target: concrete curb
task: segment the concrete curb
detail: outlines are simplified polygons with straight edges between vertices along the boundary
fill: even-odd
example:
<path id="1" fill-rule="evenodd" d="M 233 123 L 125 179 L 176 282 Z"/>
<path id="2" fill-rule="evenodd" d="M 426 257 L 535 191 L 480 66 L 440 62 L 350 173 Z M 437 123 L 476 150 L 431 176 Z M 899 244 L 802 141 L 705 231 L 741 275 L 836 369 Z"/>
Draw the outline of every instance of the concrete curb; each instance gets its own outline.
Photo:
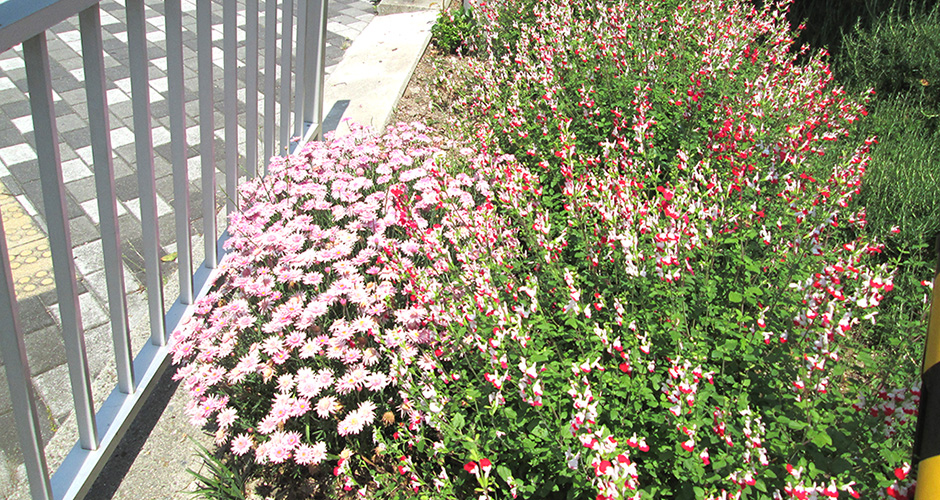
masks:
<path id="1" fill-rule="evenodd" d="M 337 136 L 349 134 L 349 127 L 345 120 L 368 126 L 378 132 L 385 128 L 431 38 L 431 29 L 437 18 L 436 10 L 376 16 L 347 50 L 342 61 L 326 81 L 324 96 L 325 109 L 324 132 L 334 131 Z"/>

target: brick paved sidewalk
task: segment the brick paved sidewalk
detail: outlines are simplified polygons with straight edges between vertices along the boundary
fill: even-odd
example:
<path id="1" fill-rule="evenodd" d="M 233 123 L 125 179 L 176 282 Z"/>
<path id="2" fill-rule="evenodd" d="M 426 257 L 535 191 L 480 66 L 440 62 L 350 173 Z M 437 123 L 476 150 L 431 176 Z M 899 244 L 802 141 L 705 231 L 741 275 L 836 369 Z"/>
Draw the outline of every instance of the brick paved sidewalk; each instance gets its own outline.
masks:
<path id="1" fill-rule="evenodd" d="M 43 217 L 44 213 L 21 46 L 0 54 L 0 206 L 14 275 L 20 315 L 45 440 L 49 439 L 73 409 L 67 370 L 64 345 L 61 338 L 49 247 Z M 63 174 L 89 361 L 93 377 L 113 361 L 102 255 L 87 117 L 78 20 L 77 16 L 54 27 L 47 34 Z M 146 315 L 146 299 L 142 293 L 144 277 L 128 61 L 127 38 L 123 0 L 103 0 L 100 5 L 116 191 L 124 257 L 129 314 Z M 153 140 L 161 257 L 176 252 L 170 153 L 163 2 L 148 0 L 146 10 Z M 183 0 L 183 32 L 186 97 L 186 118 L 191 198 L 194 217 L 200 208 L 199 125 L 196 67 L 195 0 Z M 326 71 L 330 74 L 351 42 L 374 17 L 375 8 L 371 0 L 330 0 L 326 44 Z M 25 480 L 5 373 L 0 369 L 0 497 L 10 497 L 15 484 Z M 224 160 L 222 83 L 222 0 L 215 0 L 213 7 L 216 155 L 219 170 Z M 239 28 L 239 80 L 244 87 L 245 32 Z M 201 220 L 192 220 L 193 249 L 201 247 Z M 164 282 L 177 279 L 174 261 L 162 264 Z M 260 46 L 264 47 L 264 8 L 262 3 L 259 22 Z M 240 155 L 244 155 L 244 114 L 239 125 Z M 135 332 L 135 354 L 148 333 Z M 244 109 L 244 90 L 239 91 L 239 113 Z M 239 24 L 244 23 L 244 3 L 240 1 Z M 216 196 L 220 207 L 226 202 L 222 194 Z M 259 96 L 259 106 L 263 112 L 264 96 Z M 165 296 L 169 305 L 176 297 Z"/>

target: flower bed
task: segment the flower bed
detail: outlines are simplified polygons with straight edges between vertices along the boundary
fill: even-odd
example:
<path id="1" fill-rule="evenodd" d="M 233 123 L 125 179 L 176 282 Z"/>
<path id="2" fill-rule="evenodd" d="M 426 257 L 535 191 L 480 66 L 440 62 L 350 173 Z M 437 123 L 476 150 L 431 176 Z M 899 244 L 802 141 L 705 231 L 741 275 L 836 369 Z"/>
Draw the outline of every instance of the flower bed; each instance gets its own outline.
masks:
<path id="1" fill-rule="evenodd" d="M 271 175 L 245 186 L 215 287 L 171 341 L 180 376 L 194 397 L 190 410 L 194 423 L 214 428 L 219 446 L 273 470 L 332 469 L 337 486 L 380 498 L 420 494 L 438 498 L 712 498 L 905 496 L 913 490 L 907 477 L 912 422 L 919 396 L 915 363 L 898 363 L 868 336 L 882 301 L 893 289 L 893 269 L 880 255 L 883 246 L 865 232 L 865 211 L 853 202 L 863 180 L 871 141 L 848 136 L 850 124 L 865 114 L 861 103 L 833 83 L 822 55 L 793 54 L 781 4 L 759 11 L 738 2 L 541 3 L 510 1 L 478 5 L 481 34 L 477 89 L 469 101 L 478 131 L 474 138 L 451 144 L 418 125 L 397 125 L 378 137 L 358 129 L 352 136 L 311 145 L 271 166 Z M 854 141 L 858 147 L 844 157 L 827 153 L 835 141 Z"/>

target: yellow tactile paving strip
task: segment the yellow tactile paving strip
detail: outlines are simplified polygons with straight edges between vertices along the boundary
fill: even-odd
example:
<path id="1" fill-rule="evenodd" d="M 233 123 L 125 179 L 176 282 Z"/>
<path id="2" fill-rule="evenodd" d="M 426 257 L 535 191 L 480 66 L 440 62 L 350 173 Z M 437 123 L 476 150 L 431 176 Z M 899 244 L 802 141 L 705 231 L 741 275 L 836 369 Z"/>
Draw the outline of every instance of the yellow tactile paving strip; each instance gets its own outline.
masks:
<path id="1" fill-rule="evenodd" d="M 4 186 L 0 183 L 0 207 L 10 258 L 15 290 L 18 299 L 28 298 L 54 289 L 51 254 L 48 239 L 17 200 Z"/>

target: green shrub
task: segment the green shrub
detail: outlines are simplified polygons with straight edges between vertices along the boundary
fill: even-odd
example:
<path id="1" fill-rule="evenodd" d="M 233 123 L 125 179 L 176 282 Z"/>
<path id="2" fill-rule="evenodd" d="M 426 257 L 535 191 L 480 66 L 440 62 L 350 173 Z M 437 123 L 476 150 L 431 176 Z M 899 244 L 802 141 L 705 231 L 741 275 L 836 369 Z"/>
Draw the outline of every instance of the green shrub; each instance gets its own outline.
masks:
<path id="1" fill-rule="evenodd" d="M 874 330 L 875 308 L 894 289 L 893 258 L 883 258 L 884 246 L 867 239 L 861 213 L 849 203 L 859 190 L 868 159 L 864 136 L 850 134 L 864 113 L 858 100 L 834 82 L 824 54 L 792 47 L 795 35 L 780 10 L 754 10 L 742 3 L 701 0 L 670 7 L 664 2 L 538 3 L 527 20 L 502 18 L 527 2 L 501 2 L 480 14 L 485 54 L 470 101 L 480 125 L 481 148 L 514 154 L 521 179 L 538 177 L 539 206 L 513 224 L 529 255 L 511 268 L 537 271 L 538 284 L 497 280 L 495 271 L 485 276 L 504 292 L 482 305 L 465 332 L 469 351 L 445 360 L 446 371 L 460 376 L 414 383 L 435 386 L 426 393 L 454 395 L 441 409 L 421 404 L 435 430 L 403 434 L 407 445 L 441 439 L 433 456 L 421 460 L 426 476 L 459 461 L 467 463 L 459 480 L 477 479 L 484 495 L 494 486 L 526 498 L 623 498 L 638 492 L 645 498 L 723 498 L 738 493 L 747 498 L 830 496 L 858 487 L 867 497 L 898 486 L 909 454 L 918 361 L 906 355 L 922 325 L 908 321 L 917 314 L 889 312 L 905 333 Z M 918 307 L 920 298 L 912 292 L 894 305 Z M 483 459 L 496 464 L 492 474 L 484 468 Z"/>
<path id="2" fill-rule="evenodd" d="M 878 323 L 869 330 L 868 345 L 878 346 L 887 357 L 919 359 L 924 333 L 923 321 L 927 311 L 923 281 L 932 277 L 935 259 L 934 239 L 940 232 L 940 92 L 940 7 L 928 7 L 931 2 L 899 1 L 887 6 L 878 1 L 881 14 L 860 18 L 853 29 L 845 34 L 834 61 L 835 73 L 854 91 L 875 90 L 866 118 L 856 123 L 852 133 L 859 137 L 877 137 L 878 144 L 873 147 L 864 185 L 856 202 L 867 210 L 867 232 L 886 243 L 885 253 L 880 257 L 897 268 L 894 291 L 886 300 Z"/>
<path id="3" fill-rule="evenodd" d="M 940 129 L 940 6 L 928 10 L 913 2 L 902 8 L 897 4 L 867 28 L 859 24 L 845 36 L 842 49 L 835 63 L 839 75 L 848 86 L 856 90 L 873 89 L 875 93 L 869 108 L 870 116 L 857 125 L 855 133 L 861 136 L 877 136 L 879 144 L 872 150 L 872 160 L 860 201 L 867 209 L 871 232 L 890 239 L 891 246 L 903 252 L 930 243 L 940 231 L 940 167 Z M 896 226 L 900 232 L 896 237 L 890 230 Z"/>
<path id="4" fill-rule="evenodd" d="M 912 247 L 921 244 L 930 244 L 940 231 L 940 130 L 936 129 L 937 119 L 925 117 L 920 107 L 901 96 L 890 96 L 881 101 L 859 128 L 864 135 L 877 135 L 879 144 L 873 149 L 872 158 L 862 190 L 860 201 L 867 209 L 871 233 L 888 237 L 893 226 L 900 232 L 895 236 L 890 236 L 895 246 Z"/>
<path id="5" fill-rule="evenodd" d="M 859 23 L 845 36 L 837 64 L 838 74 L 847 84 L 860 89 L 873 88 L 878 96 L 904 96 L 924 109 L 936 109 L 940 102 L 940 5 L 927 10 L 912 1 L 906 8 L 897 3 L 888 12 L 881 16 L 868 29 Z"/>
<path id="6" fill-rule="evenodd" d="M 432 28 L 432 34 L 435 45 L 443 51 L 451 54 L 458 53 L 467 54 L 472 52 L 474 47 L 474 38 L 477 32 L 477 24 L 470 10 L 463 10 L 455 11 L 449 10 L 441 12 L 436 23 Z"/>

